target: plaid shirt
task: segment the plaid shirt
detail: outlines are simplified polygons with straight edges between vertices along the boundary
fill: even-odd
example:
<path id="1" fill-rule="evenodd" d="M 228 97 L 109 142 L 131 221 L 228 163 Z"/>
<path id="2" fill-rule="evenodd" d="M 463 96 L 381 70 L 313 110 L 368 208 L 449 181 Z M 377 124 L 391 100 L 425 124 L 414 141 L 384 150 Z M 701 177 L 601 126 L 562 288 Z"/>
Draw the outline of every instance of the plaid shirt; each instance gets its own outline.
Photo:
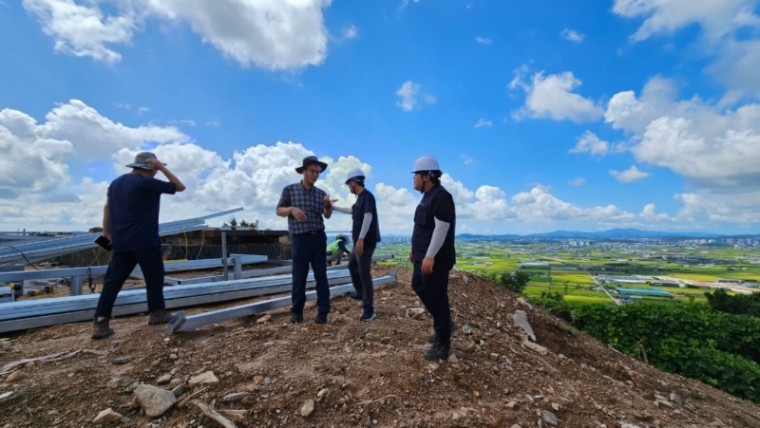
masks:
<path id="1" fill-rule="evenodd" d="M 325 229 L 323 217 L 325 192 L 317 187 L 312 187 L 312 189 L 307 189 L 299 182 L 287 186 L 283 189 L 281 197 L 278 203 L 277 207 L 297 207 L 306 213 L 307 217 L 306 221 L 302 222 L 297 221 L 291 214 L 288 218 L 288 225 L 289 231 L 292 235 L 296 235 L 313 232 L 322 231 Z"/>

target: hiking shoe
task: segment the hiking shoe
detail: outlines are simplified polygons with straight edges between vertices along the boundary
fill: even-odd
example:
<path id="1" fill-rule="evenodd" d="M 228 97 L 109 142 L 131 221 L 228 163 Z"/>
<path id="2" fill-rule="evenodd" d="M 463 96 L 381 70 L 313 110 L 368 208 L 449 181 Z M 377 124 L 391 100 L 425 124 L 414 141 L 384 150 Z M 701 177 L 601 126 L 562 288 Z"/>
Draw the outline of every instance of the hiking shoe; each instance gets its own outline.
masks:
<path id="1" fill-rule="evenodd" d="M 96 340 L 105 338 L 114 334 L 114 330 L 110 328 L 109 323 L 109 319 L 105 319 L 100 321 L 94 321 L 93 326 L 93 330 L 91 338 Z"/>
<path id="2" fill-rule="evenodd" d="M 376 319 L 376 315 L 374 311 L 368 310 L 364 310 L 363 313 L 359 319 L 361 321 L 368 322 L 373 320 Z"/>
<path id="3" fill-rule="evenodd" d="M 437 338 L 437 334 L 435 331 L 428 339 L 428 343 L 435 343 Z M 457 328 L 457 327 L 456 323 L 452 320 L 449 325 L 452 336 L 454 332 Z"/>
<path id="4" fill-rule="evenodd" d="M 319 312 L 316 317 L 314 322 L 317 324 L 326 324 L 327 322 L 327 316 L 328 314 L 324 312 Z"/>
<path id="5" fill-rule="evenodd" d="M 428 349 L 424 355 L 424 359 L 431 361 L 436 361 L 440 359 L 444 360 L 448 358 L 450 351 L 450 345 L 447 345 L 439 343 L 436 343 Z"/>
<path id="6" fill-rule="evenodd" d="M 304 320 L 304 318 L 302 313 L 292 313 L 290 319 L 290 323 L 302 323 Z"/>
<path id="7" fill-rule="evenodd" d="M 148 320 L 148 324 L 151 325 L 166 324 L 171 320 L 172 314 L 165 309 L 160 309 L 151 313 Z"/>

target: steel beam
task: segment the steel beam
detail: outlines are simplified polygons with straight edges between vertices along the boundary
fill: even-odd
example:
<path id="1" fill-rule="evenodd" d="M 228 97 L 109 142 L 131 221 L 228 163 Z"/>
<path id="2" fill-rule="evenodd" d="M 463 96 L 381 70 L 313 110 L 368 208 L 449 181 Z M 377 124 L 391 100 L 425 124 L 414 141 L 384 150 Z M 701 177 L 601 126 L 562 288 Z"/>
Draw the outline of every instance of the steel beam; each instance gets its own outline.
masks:
<path id="1" fill-rule="evenodd" d="M 222 302 L 289 292 L 293 286 L 288 285 L 262 287 L 210 294 L 206 294 L 170 299 L 165 301 L 166 309 L 175 309 Z M 95 307 L 87 309 L 37 316 L 0 321 L 0 333 L 36 328 L 69 323 L 94 320 Z M 132 315 L 147 312 L 147 302 L 137 302 L 114 306 L 112 316 L 119 316 Z M 351 282 L 349 276 L 327 280 L 331 286 L 342 286 Z M 314 288 L 314 281 L 307 283 L 307 288 Z"/>
<path id="2" fill-rule="evenodd" d="M 168 325 L 168 333 L 183 332 L 191 330 L 207 325 L 226 321 L 237 318 L 258 314 L 279 308 L 286 307 L 291 304 L 291 296 L 285 296 L 260 302 L 212 311 L 194 315 L 186 316 L 183 310 L 176 313 Z M 352 283 L 341 286 L 331 287 L 330 292 L 331 296 L 348 293 L 354 290 Z M 373 286 L 375 287 L 397 281 L 395 275 L 390 275 L 373 279 Z M 306 300 L 316 300 L 316 291 L 306 292 Z"/>

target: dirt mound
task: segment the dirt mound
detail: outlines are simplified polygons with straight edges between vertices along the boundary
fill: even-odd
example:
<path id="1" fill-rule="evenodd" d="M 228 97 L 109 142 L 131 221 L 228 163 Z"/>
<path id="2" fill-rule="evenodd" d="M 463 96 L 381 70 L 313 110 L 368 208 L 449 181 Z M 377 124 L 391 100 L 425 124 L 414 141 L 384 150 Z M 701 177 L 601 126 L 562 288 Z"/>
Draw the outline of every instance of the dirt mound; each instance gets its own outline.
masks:
<path id="1" fill-rule="evenodd" d="M 313 302 L 307 304 L 305 324 L 290 324 L 287 308 L 254 318 L 236 320 L 168 337 L 163 326 L 148 326 L 144 316 L 126 317 L 114 320 L 115 336 L 101 341 L 90 341 L 91 324 L 80 323 L 35 330 L 0 340 L 0 416 L 0 427 L 94 426 L 93 419 L 109 407 L 116 413 L 112 426 L 213 427 L 229 422 L 242 426 L 430 427 L 475 426 L 567 426 L 648 427 L 715 426 L 760 427 L 760 407 L 733 397 L 701 383 L 665 373 L 619 353 L 530 306 L 515 295 L 487 281 L 463 272 L 451 272 L 450 297 L 458 329 L 452 339 L 453 355 L 448 361 L 430 363 L 422 358 L 433 323 L 427 314 L 410 317 L 420 305 L 410 286 L 410 271 L 401 269 L 396 283 L 376 290 L 377 321 L 359 323 L 360 303 L 345 297 L 335 297 L 328 325 L 316 325 L 310 320 L 317 314 Z M 137 386 L 143 383 L 178 392 L 177 402 L 161 416 L 149 417 L 134 399 Z M 537 342 L 526 342 L 526 333 L 513 322 L 513 313 L 524 310 Z M 196 375 L 214 372 L 205 382 Z M 384 274 L 389 268 L 377 267 L 374 274 Z M 207 308 L 192 308 L 189 313 L 204 312 Z"/>

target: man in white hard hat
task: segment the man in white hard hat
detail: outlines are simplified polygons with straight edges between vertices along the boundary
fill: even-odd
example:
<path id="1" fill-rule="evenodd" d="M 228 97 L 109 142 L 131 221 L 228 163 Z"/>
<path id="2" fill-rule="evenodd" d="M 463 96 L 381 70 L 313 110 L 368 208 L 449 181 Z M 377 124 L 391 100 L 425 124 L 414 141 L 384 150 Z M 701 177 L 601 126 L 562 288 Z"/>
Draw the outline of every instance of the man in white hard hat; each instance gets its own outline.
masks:
<path id="1" fill-rule="evenodd" d="M 148 324 L 152 325 L 168 323 L 172 315 L 166 310 L 163 293 L 164 273 L 163 259 L 158 231 L 160 200 L 162 194 L 174 194 L 185 190 L 185 186 L 152 152 L 141 152 L 136 155 L 134 162 L 127 165 L 132 171 L 117 178 L 109 185 L 103 218 L 103 229 L 102 236 L 106 241 L 104 245 L 113 249 L 112 256 L 104 278 L 103 288 L 98 301 L 92 335 L 92 339 L 102 339 L 114 334 L 109 322 L 118 293 L 136 265 L 140 266 L 145 280 L 149 315 Z M 167 178 L 168 182 L 154 178 L 159 171 Z"/>
<path id="2" fill-rule="evenodd" d="M 381 239 L 375 198 L 373 194 L 364 187 L 365 174 L 359 169 L 354 167 L 347 175 L 345 182 L 351 193 L 357 196 L 356 201 L 351 208 L 334 207 L 335 211 L 352 214 L 352 237 L 354 246 L 349 258 L 349 268 L 355 292 L 351 293 L 351 297 L 357 300 L 362 300 L 363 312 L 359 319 L 366 322 L 374 320 L 377 316 L 374 310 L 373 287 L 371 272 L 372 258 L 377 244 Z"/>
<path id="3" fill-rule="evenodd" d="M 291 323 L 303 323 L 303 312 L 305 304 L 305 292 L 309 267 L 311 265 L 316 284 L 317 302 L 317 315 L 314 323 L 325 324 L 330 310 L 330 294 L 326 268 L 326 244 L 327 240 L 323 218 L 330 218 L 332 214 L 332 202 L 327 194 L 315 185 L 320 174 L 327 168 L 327 164 L 318 160 L 317 156 L 308 156 L 303 159 L 301 166 L 294 170 L 304 176 L 299 182 L 286 186 L 283 190 L 276 211 L 277 216 L 288 217 L 288 227 L 291 237 L 292 265 L 292 292 Z"/>
<path id="4" fill-rule="evenodd" d="M 408 260 L 413 264 L 412 287 L 433 318 L 434 328 L 433 344 L 423 356 L 429 360 L 447 359 L 450 351 L 450 337 L 455 327 L 452 321 L 448 295 L 448 276 L 456 261 L 454 242 L 456 215 L 453 197 L 440 183 L 442 173 L 437 159 L 431 156 L 422 156 L 415 161 L 413 169 L 414 188 L 422 193 L 423 197 L 415 211 L 412 245 Z"/>

